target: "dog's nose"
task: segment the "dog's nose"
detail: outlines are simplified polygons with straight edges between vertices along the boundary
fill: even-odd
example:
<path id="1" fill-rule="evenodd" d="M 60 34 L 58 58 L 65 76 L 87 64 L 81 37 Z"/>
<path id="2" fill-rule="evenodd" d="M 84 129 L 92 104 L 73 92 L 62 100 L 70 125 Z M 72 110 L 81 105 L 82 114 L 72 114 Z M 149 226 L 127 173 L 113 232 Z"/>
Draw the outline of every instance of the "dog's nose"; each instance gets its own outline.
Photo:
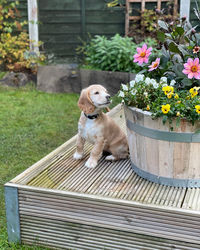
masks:
<path id="1" fill-rule="evenodd" d="M 108 101 L 110 100 L 111 96 L 109 95 L 107 95 L 106 98 Z"/>

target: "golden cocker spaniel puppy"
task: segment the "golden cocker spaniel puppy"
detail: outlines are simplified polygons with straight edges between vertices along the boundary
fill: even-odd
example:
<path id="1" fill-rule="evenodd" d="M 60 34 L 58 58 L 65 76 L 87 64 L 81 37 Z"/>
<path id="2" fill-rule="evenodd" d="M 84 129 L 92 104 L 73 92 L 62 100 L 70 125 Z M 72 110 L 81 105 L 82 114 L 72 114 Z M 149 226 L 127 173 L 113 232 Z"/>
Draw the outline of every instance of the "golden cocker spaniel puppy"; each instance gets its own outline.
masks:
<path id="1" fill-rule="evenodd" d="M 110 104 L 110 96 L 107 91 L 103 86 L 99 85 L 92 85 L 87 88 L 82 90 L 78 103 L 78 105 L 82 112 L 79 120 L 78 127 L 77 147 L 73 157 L 77 160 L 83 158 L 83 152 L 84 144 L 86 140 L 94 145 L 89 158 L 85 164 L 86 167 L 92 168 L 96 167 L 98 161 L 101 156 L 103 151 L 108 151 L 111 155 L 107 156 L 105 160 L 114 160 L 123 159 L 128 157 L 128 146 L 127 139 L 125 134 L 115 122 L 107 115 L 102 112 L 102 109 L 106 107 Z"/>

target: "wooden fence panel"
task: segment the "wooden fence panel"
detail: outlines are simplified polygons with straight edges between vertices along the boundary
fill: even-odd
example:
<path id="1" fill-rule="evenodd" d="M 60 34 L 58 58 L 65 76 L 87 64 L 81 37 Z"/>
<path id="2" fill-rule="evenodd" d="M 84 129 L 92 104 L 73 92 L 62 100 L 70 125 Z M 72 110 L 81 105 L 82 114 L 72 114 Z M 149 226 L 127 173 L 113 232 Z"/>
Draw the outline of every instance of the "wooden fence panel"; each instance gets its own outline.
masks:
<path id="1" fill-rule="evenodd" d="M 106 7 L 105 1 L 99 0 L 94 1 L 92 0 L 44 0 L 38 1 L 39 9 L 39 20 L 41 24 L 39 28 L 39 39 L 44 42 L 44 50 L 53 54 L 57 61 L 65 62 L 74 59 L 76 52 L 76 48 L 81 44 L 81 40 L 87 40 L 89 33 L 91 36 L 98 35 L 105 35 L 110 37 L 117 33 L 124 35 L 124 21 L 125 23 L 124 11 L 118 7 L 111 10 Z"/>
<path id="2" fill-rule="evenodd" d="M 39 39 L 44 42 L 44 48 L 47 53 L 53 53 L 56 61 L 73 61 L 76 53 L 75 50 L 77 46 L 81 44 L 80 39 L 86 40 L 89 33 L 91 36 L 98 35 L 103 35 L 110 37 L 118 33 L 123 36 L 125 32 L 125 8 L 116 7 L 112 8 L 107 8 L 106 1 L 102 0 L 48 0 L 38 0 L 39 14 Z M 22 20 L 28 20 L 27 0 L 20 0 L 18 8 L 21 14 Z M 195 0 L 191 0 L 190 13 L 190 20 L 193 25 L 200 25 L 199 21 L 195 15 L 193 9 L 196 7 Z M 130 16 L 139 16 L 139 10 L 141 10 L 141 0 L 134 0 L 133 6 Z M 166 4 L 165 0 L 151 2 L 145 1 L 145 8 L 152 9 L 160 2 L 162 9 Z M 200 26 L 196 29 L 200 32 Z M 24 28 L 28 30 L 28 25 Z M 14 0 L 7 0 L 12 1 Z"/>

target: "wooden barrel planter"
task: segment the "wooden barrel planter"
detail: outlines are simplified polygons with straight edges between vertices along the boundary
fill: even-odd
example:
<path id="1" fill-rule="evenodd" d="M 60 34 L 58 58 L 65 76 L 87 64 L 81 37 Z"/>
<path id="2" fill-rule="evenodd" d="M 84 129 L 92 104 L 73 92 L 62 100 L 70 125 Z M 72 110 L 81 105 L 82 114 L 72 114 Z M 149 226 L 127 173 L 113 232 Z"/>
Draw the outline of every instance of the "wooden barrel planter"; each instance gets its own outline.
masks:
<path id="1" fill-rule="evenodd" d="M 180 187 L 200 187 L 200 133 L 196 133 L 200 128 L 200 122 L 197 122 L 194 126 L 185 120 L 181 120 L 180 126 L 177 128 L 174 120 L 173 129 L 172 133 L 167 122 L 164 126 L 161 118 L 152 120 L 151 113 L 147 111 L 143 111 L 139 109 L 125 106 L 125 113 L 129 146 L 130 150 L 130 156 L 133 169 L 138 175 L 150 181 L 161 184 L 166 185 Z"/>

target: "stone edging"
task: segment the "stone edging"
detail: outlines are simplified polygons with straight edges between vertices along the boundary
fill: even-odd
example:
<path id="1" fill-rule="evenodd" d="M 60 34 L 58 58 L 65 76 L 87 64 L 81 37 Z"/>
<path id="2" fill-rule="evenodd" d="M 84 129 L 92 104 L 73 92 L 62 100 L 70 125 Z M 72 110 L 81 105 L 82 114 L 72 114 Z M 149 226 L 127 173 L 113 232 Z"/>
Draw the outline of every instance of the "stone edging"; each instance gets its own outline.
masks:
<path id="1" fill-rule="evenodd" d="M 131 80 L 135 78 L 135 74 L 125 72 L 121 72 L 99 71 L 95 70 L 79 69 L 74 65 L 51 65 L 49 66 L 43 66 L 39 67 L 38 71 L 37 80 L 37 86 L 38 90 L 39 90 L 51 93 L 56 93 L 54 92 L 62 93 L 66 92 L 67 93 L 73 92 L 74 93 L 80 93 L 82 89 L 87 87 L 92 84 L 100 84 L 104 86 L 112 96 L 117 93 L 122 83 L 125 84 Z"/>

